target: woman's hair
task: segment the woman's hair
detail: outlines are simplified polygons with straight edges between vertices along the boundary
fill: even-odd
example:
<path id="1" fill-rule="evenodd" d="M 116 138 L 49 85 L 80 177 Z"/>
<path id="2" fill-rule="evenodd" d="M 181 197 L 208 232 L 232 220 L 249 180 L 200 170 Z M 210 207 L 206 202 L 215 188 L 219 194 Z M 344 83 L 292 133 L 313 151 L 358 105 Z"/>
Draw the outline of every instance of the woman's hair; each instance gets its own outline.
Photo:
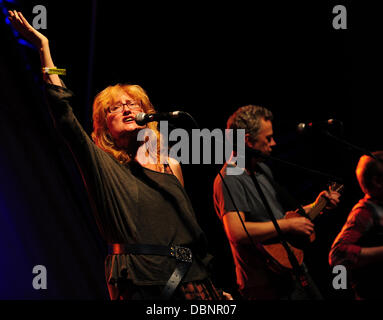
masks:
<path id="1" fill-rule="evenodd" d="M 106 152 L 110 154 L 114 157 L 121 163 L 126 163 L 133 159 L 121 148 L 116 145 L 109 131 L 106 120 L 107 114 L 107 108 L 117 102 L 117 100 L 121 94 L 127 94 L 135 101 L 139 104 L 145 113 L 155 113 L 155 110 L 143 88 L 138 85 L 124 84 L 117 84 L 113 86 L 109 86 L 95 96 L 93 107 L 93 127 L 92 138 L 96 145 Z M 157 151 L 159 154 L 160 148 L 159 140 L 160 136 L 160 133 L 157 128 L 158 122 L 149 122 L 147 127 L 155 132 L 157 139 Z"/>
<path id="2" fill-rule="evenodd" d="M 356 170 L 356 176 L 360 186 L 362 190 L 365 194 L 374 195 L 375 187 L 373 181 L 373 177 L 383 177 L 383 151 L 378 151 L 371 153 L 380 160 L 376 160 L 370 156 L 364 155 L 360 158 Z"/>
<path id="3" fill-rule="evenodd" d="M 251 137 L 255 139 L 258 135 L 259 131 L 261 127 L 261 119 L 268 120 L 273 120 L 273 116 L 272 112 L 265 108 L 260 106 L 250 105 L 245 106 L 241 107 L 234 112 L 229 118 L 227 122 L 227 129 L 245 129 L 245 133 L 249 133 Z"/>

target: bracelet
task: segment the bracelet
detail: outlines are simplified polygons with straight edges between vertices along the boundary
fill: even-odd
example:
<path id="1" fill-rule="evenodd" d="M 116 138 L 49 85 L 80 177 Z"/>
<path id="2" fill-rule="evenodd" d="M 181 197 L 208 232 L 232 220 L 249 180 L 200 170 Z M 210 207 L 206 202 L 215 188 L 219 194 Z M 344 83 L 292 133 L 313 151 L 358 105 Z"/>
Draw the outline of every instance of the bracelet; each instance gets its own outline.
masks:
<path id="1" fill-rule="evenodd" d="M 42 73 L 45 74 L 52 75 L 50 74 L 66 75 L 66 69 L 59 69 L 54 67 L 54 68 L 43 67 L 42 69 Z"/>

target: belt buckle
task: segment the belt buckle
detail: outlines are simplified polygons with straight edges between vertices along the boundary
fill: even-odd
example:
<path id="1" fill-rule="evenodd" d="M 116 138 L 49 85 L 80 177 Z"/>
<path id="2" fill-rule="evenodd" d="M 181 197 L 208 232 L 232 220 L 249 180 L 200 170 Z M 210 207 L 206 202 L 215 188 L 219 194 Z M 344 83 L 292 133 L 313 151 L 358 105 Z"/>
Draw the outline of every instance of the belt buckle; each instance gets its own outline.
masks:
<path id="1" fill-rule="evenodd" d="M 171 246 L 171 255 L 174 256 L 175 256 L 176 260 L 181 260 L 179 261 L 191 263 L 192 261 L 192 252 L 189 248 L 185 247 L 178 246 L 174 245 L 176 246 Z"/>

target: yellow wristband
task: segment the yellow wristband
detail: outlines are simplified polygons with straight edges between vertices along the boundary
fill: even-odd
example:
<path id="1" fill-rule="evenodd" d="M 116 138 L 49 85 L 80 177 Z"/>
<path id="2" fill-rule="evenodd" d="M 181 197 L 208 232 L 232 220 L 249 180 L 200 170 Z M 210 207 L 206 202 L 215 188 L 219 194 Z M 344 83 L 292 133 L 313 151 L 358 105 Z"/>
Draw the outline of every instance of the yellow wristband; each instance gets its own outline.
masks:
<path id="1" fill-rule="evenodd" d="M 50 74 L 66 75 L 66 69 L 51 68 L 43 67 L 42 69 L 42 73 L 45 74 L 52 75 Z"/>

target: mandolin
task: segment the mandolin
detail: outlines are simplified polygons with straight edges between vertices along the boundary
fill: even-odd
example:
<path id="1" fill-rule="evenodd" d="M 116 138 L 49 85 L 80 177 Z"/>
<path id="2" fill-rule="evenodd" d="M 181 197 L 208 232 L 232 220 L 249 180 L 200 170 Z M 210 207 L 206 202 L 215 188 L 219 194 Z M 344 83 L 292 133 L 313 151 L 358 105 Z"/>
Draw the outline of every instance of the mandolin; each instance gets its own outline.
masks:
<path id="1" fill-rule="evenodd" d="M 276 243 L 263 244 L 263 249 L 267 255 L 268 260 L 271 258 L 273 261 L 273 269 L 275 269 L 275 264 L 284 269 L 291 269 L 293 268 L 287 254 L 286 250 L 280 242 L 274 242 Z M 300 266 L 303 261 L 304 253 L 302 249 L 304 246 L 304 242 L 313 242 L 315 239 L 315 231 L 310 236 L 308 241 L 306 237 L 305 241 L 298 241 L 302 239 L 292 239 L 287 241 L 287 244 L 295 256 Z M 311 208 L 307 215 L 312 222 L 323 210 L 324 210 L 328 203 L 328 200 L 324 197 L 320 197 L 316 204 Z M 333 182 L 328 190 L 332 191 L 341 192 L 345 186 Z M 290 211 L 286 213 L 284 218 L 287 219 L 299 217 L 303 216 L 298 211 Z"/>

